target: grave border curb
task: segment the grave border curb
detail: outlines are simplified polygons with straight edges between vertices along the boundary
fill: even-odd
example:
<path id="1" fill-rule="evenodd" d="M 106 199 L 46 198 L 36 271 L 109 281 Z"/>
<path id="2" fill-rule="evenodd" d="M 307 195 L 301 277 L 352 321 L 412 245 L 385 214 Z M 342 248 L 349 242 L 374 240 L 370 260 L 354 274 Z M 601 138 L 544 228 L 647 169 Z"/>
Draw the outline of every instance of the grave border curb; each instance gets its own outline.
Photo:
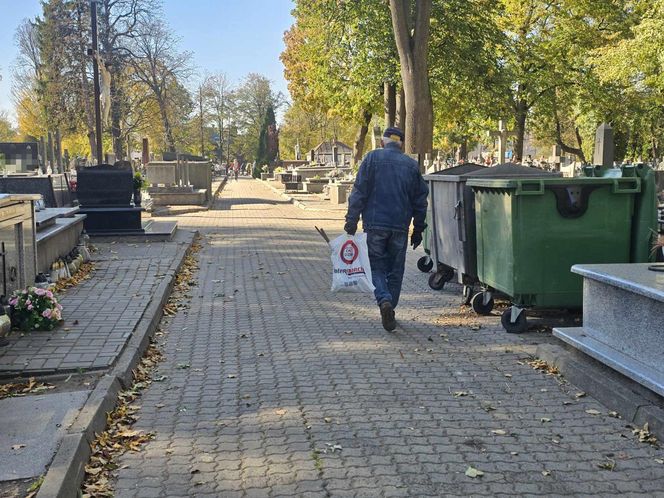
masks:
<path id="1" fill-rule="evenodd" d="M 305 204 L 298 200 L 297 200 L 290 196 L 288 194 L 277 189 L 268 183 L 267 181 L 258 179 L 253 179 L 261 183 L 272 191 L 276 194 L 289 201 L 289 203 L 294 205 L 299 208 L 303 210 L 311 210 Z"/>
<path id="2" fill-rule="evenodd" d="M 566 345 L 546 344 L 539 344 L 536 350 L 536 356 L 557 368 L 564 378 L 596 399 L 607 408 L 616 412 L 628 423 L 641 427 L 648 422 L 650 432 L 656 436 L 660 441 L 664 440 L 664 401 L 656 394 L 625 376 L 585 354 Z"/>
<path id="3" fill-rule="evenodd" d="M 44 476 L 43 482 L 35 498 L 69 498 L 77 496 L 84 477 L 84 468 L 91 455 L 91 444 L 94 439 L 94 434 L 106 427 L 106 414 L 117 406 L 117 396 L 121 389 L 126 388 L 131 384 L 132 372 L 142 357 L 149 344 L 149 340 L 155 332 L 163 314 L 163 307 L 169 298 L 175 283 L 175 277 L 183 264 L 187 253 L 199 232 L 183 230 L 187 234 L 187 240 L 183 241 L 170 268 L 153 295 L 153 299 L 147 307 L 122 352 L 109 373 L 100 380 L 92 391 L 83 407 L 61 442 Z"/>

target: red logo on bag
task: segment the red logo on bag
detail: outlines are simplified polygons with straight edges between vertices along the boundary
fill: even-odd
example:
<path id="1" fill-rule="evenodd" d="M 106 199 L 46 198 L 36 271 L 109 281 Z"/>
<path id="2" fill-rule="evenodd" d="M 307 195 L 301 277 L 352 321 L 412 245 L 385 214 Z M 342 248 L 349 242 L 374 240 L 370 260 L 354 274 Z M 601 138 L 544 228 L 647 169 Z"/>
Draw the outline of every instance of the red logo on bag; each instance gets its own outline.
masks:
<path id="1" fill-rule="evenodd" d="M 340 253 L 340 257 L 343 262 L 347 264 L 352 264 L 357 258 L 359 254 L 359 250 L 356 244 L 352 240 L 348 240 L 342 245 Z"/>

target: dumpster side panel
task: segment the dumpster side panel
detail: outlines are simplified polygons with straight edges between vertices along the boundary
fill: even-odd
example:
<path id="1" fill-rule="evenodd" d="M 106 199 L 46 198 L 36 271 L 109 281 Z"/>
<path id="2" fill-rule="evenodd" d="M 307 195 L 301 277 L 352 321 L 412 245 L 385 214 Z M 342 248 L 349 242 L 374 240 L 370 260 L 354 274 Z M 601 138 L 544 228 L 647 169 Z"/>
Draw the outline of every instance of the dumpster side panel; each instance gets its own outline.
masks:
<path id="1" fill-rule="evenodd" d="M 518 207 L 514 210 L 515 236 L 515 268 L 511 294 L 514 304 L 547 308 L 576 308 L 582 306 L 582 278 L 570 271 L 573 264 L 592 263 L 617 263 L 630 261 L 630 237 L 633 195 L 613 195 L 609 185 L 591 192 L 587 211 L 580 218 L 566 218 L 557 213 L 555 196 L 549 191 L 540 196 L 516 196 L 515 201 Z"/>
<path id="2" fill-rule="evenodd" d="M 478 276 L 480 281 L 510 296 L 515 305 L 548 308 L 577 308 L 582 306 L 582 278 L 570 272 L 571 266 L 582 263 L 617 263 L 629 261 L 634 194 L 614 194 L 611 185 L 601 185 L 591 192 L 586 212 L 578 217 L 565 217 L 557 210 L 557 198 L 549 189 L 537 194 L 518 195 L 514 189 L 492 188 L 476 188 L 477 245 Z"/>
<path id="3" fill-rule="evenodd" d="M 514 262 L 512 210 L 514 197 L 509 190 L 495 189 L 477 189 L 475 193 L 476 241 L 477 272 L 479 280 L 485 284 L 509 295 L 513 294 L 513 282 Z"/>

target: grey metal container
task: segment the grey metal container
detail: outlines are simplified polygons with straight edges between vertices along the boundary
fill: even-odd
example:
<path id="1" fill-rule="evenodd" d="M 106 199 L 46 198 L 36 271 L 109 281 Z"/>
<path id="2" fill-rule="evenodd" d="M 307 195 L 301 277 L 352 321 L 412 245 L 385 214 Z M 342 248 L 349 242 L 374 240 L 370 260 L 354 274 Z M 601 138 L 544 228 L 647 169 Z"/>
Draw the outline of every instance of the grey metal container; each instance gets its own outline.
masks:
<path id="1" fill-rule="evenodd" d="M 466 186 L 467 175 L 487 168 L 477 164 L 468 163 L 423 176 L 429 186 L 429 204 L 430 208 L 429 227 L 431 234 L 430 250 L 433 261 L 438 263 L 437 271 L 429 278 L 429 285 L 435 289 L 442 289 L 445 283 L 453 278 L 455 269 L 457 271 L 458 281 L 470 287 L 476 280 L 475 207 L 473 190 Z"/>

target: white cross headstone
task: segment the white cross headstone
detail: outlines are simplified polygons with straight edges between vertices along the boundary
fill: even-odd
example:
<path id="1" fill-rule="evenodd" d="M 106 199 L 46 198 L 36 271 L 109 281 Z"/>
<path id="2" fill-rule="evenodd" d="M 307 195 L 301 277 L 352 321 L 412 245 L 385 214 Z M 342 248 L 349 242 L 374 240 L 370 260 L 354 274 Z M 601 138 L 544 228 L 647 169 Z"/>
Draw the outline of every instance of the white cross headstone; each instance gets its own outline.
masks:
<path id="1" fill-rule="evenodd" d="M 508 131 L 505 125 L 503 120 L 499 120 L 498 131 L 490 131 L 490 137 L 498 138 L 499 144 L 499 149 L 498 156 L 499 164 L 505 163 L 506 152 L 507 146 L 507 142 L 509 137 L 516 136 L 516 132 L 512 131 Z"/>

